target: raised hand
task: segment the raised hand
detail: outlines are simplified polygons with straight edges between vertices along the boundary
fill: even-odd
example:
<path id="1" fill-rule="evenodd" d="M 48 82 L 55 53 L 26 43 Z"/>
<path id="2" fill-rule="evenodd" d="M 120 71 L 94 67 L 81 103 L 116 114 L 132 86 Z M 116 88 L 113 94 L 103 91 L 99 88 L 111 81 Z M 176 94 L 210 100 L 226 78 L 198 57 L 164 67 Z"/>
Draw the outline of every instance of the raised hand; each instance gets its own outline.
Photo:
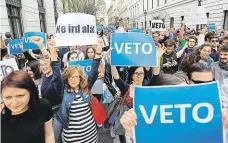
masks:
<path id="1" fill-rule="evenodd" d="M 35 44 L 39 46 L 43 46 L 44 45 L 43 42 L 43 38 L 36 36 L 32 36 L 31 39 L 31 41 Z"/>
<path id="2" fill-rule="evenodd" d="M 137 125 L 137 120 L 136 122 L 137 117 L 133 109 L 129 109 L 131 110 L 126 111 L 121 118 L 120 121 L 122 125 L 125 130 L 125 134 L 128 136 L 132 136 L 133 134 L 133 127 Z"/>
<path id="3" fill-rule="evenodd" d="M 158 43 L 157 50 L 158 58 L 160 58 L 164 53 L 166 49 L 163 42 L 162 44 Z"/>

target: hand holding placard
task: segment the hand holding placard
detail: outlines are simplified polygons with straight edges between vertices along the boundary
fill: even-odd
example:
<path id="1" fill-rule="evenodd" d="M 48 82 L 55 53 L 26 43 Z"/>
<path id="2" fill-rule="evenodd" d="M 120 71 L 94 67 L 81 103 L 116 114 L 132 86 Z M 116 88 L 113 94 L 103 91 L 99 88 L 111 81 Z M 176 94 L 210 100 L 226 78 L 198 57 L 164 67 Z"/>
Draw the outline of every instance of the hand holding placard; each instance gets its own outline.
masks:
<path id="1" fill-rule="evenodd" d="M 160 59 L 164 53 L 166 49 L 163 42 L 162 44 L 158 43 L 158 44 L 157 50 L 158 54 L 158 59 Z"/>
<path id="2" fill-rule="evenodd" d="M 44 46 L 43 42 L 43 38 L 36 36 L 32 36 L 31 39 L 31 41 L 35 44 L 40 47 L 40 46 Z"/>
<path id="3" fill-rule="evenodd" d="M 131 110 L 125 111 L 125 112 L 121 118 L 120 121 L 125 130 L 125 134 L 128 136 L 132 137 L 133 135 L 133 127 L 137 125 L 137 120 L 136 122 L 137 117 L 135 112 L 134 109 L 129 109 Z"/>

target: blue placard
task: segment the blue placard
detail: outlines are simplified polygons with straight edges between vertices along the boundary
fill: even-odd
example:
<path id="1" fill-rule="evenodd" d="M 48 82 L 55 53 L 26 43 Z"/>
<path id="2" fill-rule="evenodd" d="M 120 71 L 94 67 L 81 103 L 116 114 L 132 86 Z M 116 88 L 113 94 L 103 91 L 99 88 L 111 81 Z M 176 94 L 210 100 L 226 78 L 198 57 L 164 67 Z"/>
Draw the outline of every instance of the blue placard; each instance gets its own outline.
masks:
<path id="1" fill-rule="evenodd" d="M 91 72 L 92 68 L 92 66 L 93 60 L 82 60 L 78 61 L 74 61 L 68 62 L 68 67 L 71 66 L 78 66 L 78 65 L 82 67 L 86 73 L 87 75 Z"/>
<path id="2" fill-rule="evenodd" d="M 136 28 L 132 28 L 131 31 L 131 32 L 144 33 L 144 31 Z"/>
<path id="3" fill-rule="evenodd" d="M 210 83 L 198 85 L 181 86 L 161 87 L 134 87 L 135 93 L 134 98 L 134 108 L 137 115 L 137 125 L 135 128 L 135 143 L 223 143 L 223 132 L 220 101 L 219 94 L 218 83 L 214 82 L 215 83 Z"/>
<path id="4" fill-rule="evenodd" d="M 11 40 L 9 44 L 9 48 L 8 51 L 9 49 L 9 54 L 22 54 L 23 52 L 22 45 L 23 47 L 23 39 L 13 39 L 15 40 Z"/>
<path id="5" fill-rule="evenodd" d="M 112 33 L 111 38 L 111 46 L 113 49 L 111 53 L 111 64 L 117 66 L 156 66 L 158 65 L 157 60 L 157 51 L 153 40 L 150 36 L 143 33 L 133 33 L 129 32 L 131 33 Z"/>
<path id="6" fill-rule="evenodd" d="M 43 42 L 45 46 L 46 49 L 47 41 L 47 37 L 46 33 L 40 32 L 27 32 L 25 33 L 24 34 L 24 41 L 23 48 L 26 49 L 40 49 L 37 45 L 33 43 L 30 39 L 32 36 L 37 36 L 43 38 Z"/>
<path id="7" fill-rule="evenodd" d="M 211 30 L 215 30 L 216 28 L 215 23 L 210 23 L 212 24 L 208 24 L 208 29 Z"/>

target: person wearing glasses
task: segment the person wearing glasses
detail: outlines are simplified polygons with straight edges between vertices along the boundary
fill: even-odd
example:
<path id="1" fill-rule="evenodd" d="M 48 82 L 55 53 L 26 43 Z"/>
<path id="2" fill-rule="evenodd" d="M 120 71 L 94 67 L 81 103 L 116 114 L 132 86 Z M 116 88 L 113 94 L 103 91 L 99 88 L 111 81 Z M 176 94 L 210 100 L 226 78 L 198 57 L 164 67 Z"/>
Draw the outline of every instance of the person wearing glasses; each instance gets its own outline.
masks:
<path id="1" fill-rule="evenodd" d="M 219 48 L 219 37 L 215 35 L 214 35 L 210 37 L 210 43 L 212 46 L 212 51 L 210 55 L 212 59 L 216 62 L 217 61 L 219 61 L 219 56 L 218 52 Z"/>

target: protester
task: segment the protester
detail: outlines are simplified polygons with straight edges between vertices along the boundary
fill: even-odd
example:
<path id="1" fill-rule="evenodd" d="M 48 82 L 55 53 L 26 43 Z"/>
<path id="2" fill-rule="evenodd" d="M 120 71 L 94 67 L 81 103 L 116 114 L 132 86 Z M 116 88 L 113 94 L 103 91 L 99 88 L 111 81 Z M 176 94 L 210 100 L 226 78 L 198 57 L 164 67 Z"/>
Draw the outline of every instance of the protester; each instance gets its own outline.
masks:
<path id="1" fill-rule="evenodd" d="M 95 49 L 92 47 L 90 47 L 86 49 L 85 60 L 88 59 L 93 59 L 95 55 Z"/>
<path id="2" fill-rule="evenodd" d="M 200 57 L 200 61 L 198 61 L 204 63 L 209 66 L 215 61 L 210 57 L 210 56 L 212 49 L 210 44 L 204 44 L 198 48 L 195 53 L 196 53 L 196 55 Z"/>
<path id="3" fill-rule="evenodd" d="M 215 80 L 219 81 L 220 85 L 224 82 L 222 81 L 228 77 L 228 45 L 224 45 L 226 46 L 222 46 L 219 51 L 219 56 L 220 54 L 219 61 L 217 62 L 213 62 L 215 63 L 211 64 L 211 68 L 213 73 L 213 76 Z"/>
<path id="4" fill-rule="evenodd" d="M 178 67 L 176 52 L 174 51 L 175 45 L 175 41 L 173 40 L 169 40 L 165 42 L 166 51 L 164 53 L 162 57 L 163 63 L 162 61 L 162 66 L 160 67 L 163 67 L 161 71 L 165 73 L 166 74 L 174 74 L 178 69 L 177 65 Z"/>
<path id="5" fill-rule="evenodd" d="M 228 45 L 228 36 L 225 36 L 222 41 L 222 44 L 223 46 Z"/>
<path id="6" fill-rule="evenodd" d="M 10 32 L 6 32 L 5 35 L 6 39 L 4 41 L 5 45 L 8 46 L 9 46 L 9 43 L 12 39 L 12 34 Z"/>
<path id="7" fill-rule="evenodd" d="M 48 101 L 43 99 L 39 99 L 38 95 L 38 91 L 31 77 L 26 72 L 22 71 L 15 71 L 8 75 L 4 79 L 1 83 L 1 93 L 3 102 L 5 107 L 1 113 L 1 142 L 4 143 L 17 143 L 15 142 L 22 143 L 54 143 L 54 136 L 52 124 L 52 116 L 53 116 L 52 112 L 51 105 Z"/>
<path id="8" fill-rule="evenodd" d="M 219 56 L 218 52 L 219 48 L 219 37 L 214 35 L 210 37 L 210 42 L 212 46 L 212 50 L 211 55 L 210 55 L 215 62 L 219 61 Z"/>
<path id="9" fill-rule="evenodd" d="M 89 91 L 90 91 L 98 75 L 98 69 L 100 62 L 100 56 L 102 51 L 101 44 L 99 44 L 96 50 L 95 60 L 93 61 L 92 70 L 87 79 L 85 74 L 82 68 L 78 66 L 74 67 L 69 67 L 65 69 L 63 73 L 63 77 L 65 84 L 65 88 L 63 100 L 61 108 L 57 114 L 57 119 L 54 124 L 55 132 L 55 136 L 56 140 L 60 140 L 59 139 L 61 132 L 59 125 L 63 126 L 63 142 L 87 142 L 96 143 L 98 142 L 97 137 L 97 132 L 96 127 L 89 103 L 90 99 Z"/>
<path id="10" fill-rule="evenodd" d="M 54 49 L 54 45 L 53 41 L 49 41 L 48 44 L 48 48 L 50 52 L 50 55 L 45 49 L 42 41 L 41 38 L 37 37 L 32 37 L 32 41 L 37 45 L 39 46 L 43 54 L 43 58 L 41 59 L 40 60 L 40 69 L 43 75 L 42 74 L 42 79 L 41 92 L 42 98 L 49 100 L 49 101 L 52 105 L 52 109 L 53 109 L 55 113 L 57 111 L 62 100 L 63 86 L 63 81 L 60 69 L 60 61 L 57 60 L 57 55 L 55 47 Z"/>
<path id="11" fill-rule="evenodd" d="M 70 51 L 64 54 L 62 61 L 64 63 L 64 67 L 68 66 L 67 65 L 68 60 L 67 62 L 68 53 L 72 52 L 70 53 L 76 53 L 77 55 L 77 60 L 84 60 L 84 56 L 85 57 L 83 52 L 82 52 L 78 49 L 80 49 L 80 46 L 71 46 L 69 47 Z"/>

